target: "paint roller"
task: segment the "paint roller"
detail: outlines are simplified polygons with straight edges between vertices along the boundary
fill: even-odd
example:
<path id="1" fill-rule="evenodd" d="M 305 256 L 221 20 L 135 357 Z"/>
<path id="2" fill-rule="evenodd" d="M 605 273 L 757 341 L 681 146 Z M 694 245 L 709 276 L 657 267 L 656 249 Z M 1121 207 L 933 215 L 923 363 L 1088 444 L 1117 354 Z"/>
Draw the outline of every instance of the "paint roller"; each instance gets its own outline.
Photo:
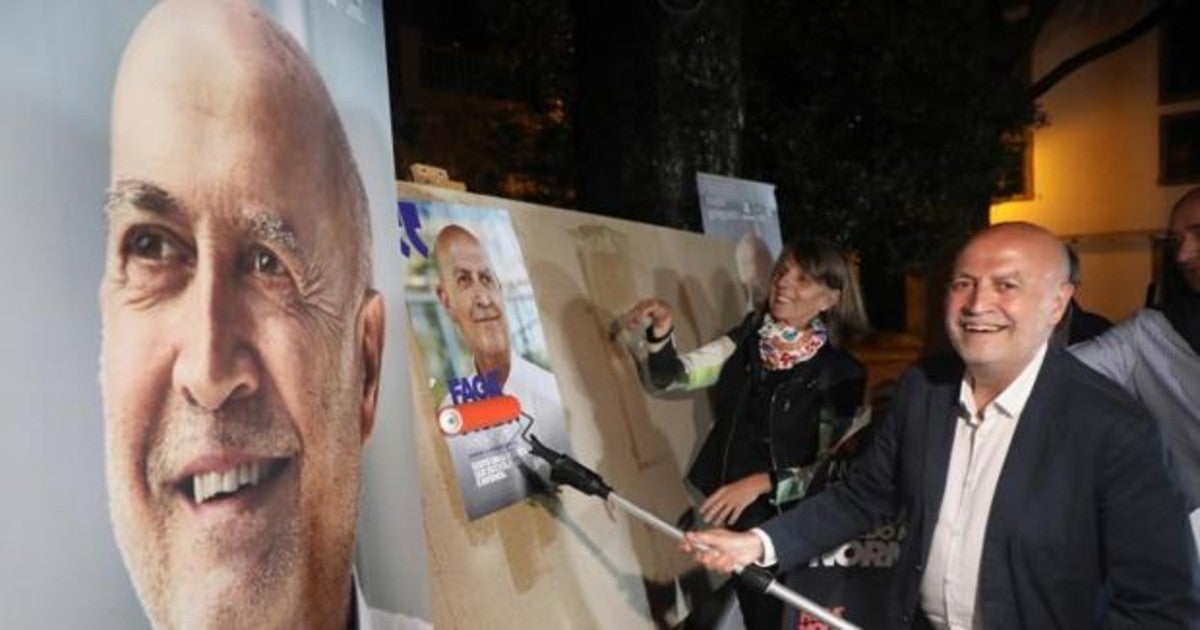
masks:
<path id="1" fill-rule="evenodd" d="M 443 433 L 449 436 L 487 429 L 518 420 L 523 416 L 531 421 L 521 432 L 521 436 L 531 447 L 531 454 L 550 464 L 550 479 L 556 483 L 572 487 L 584 494 L 604 499 L 677 541 L 683 541 L 684 532 L 616 493 L 599 474 L 584 466 L 570 456 L 547 447 L 529 432 L 534 419 L 521 411 L 519 400 L 508 394 L 441 409 L 438 415 L 438 424 Z M 774 596 L 787 604 L 807 612 L 830 627 L 842 630 L 857 630 L 855 626 L 814 602 L 778 583 L 770 572 L 760 567 L 748 566 L 734 571 L 738 578 L 759 592 Z"/>
<path id="2" fill-rule="evenodd" d="M 521 417 L 520 403 L 516 397 L 509 395 L 502 395 L 480 400 L 444 408 L 438 412 L 437 420 L 440 430 L 446 435 L 457 435 L 486 429 L 517 420 Z"/>
<path id="3" fill-rule="evenodd" d="M 684 532 L 618 494 L 596 473 L 565 454 L 553 450 L 541 443 L 526 427 L 521 436 L 530 444 L 532 454 L 546 461 L 551 466 L 550 477 L 554 482 L 572 487 L 585 494 L 602 498 L 631 515 L 677 541 L 683 541 Z M 838 630 L 858 630 L 857 626 L 779 583 L 768 570 L 757 566 L 747 566 L 734 570 L 737 578 L 758 592 L 770 595 L 789 605 L 806 612 L 829 627 Z"/>

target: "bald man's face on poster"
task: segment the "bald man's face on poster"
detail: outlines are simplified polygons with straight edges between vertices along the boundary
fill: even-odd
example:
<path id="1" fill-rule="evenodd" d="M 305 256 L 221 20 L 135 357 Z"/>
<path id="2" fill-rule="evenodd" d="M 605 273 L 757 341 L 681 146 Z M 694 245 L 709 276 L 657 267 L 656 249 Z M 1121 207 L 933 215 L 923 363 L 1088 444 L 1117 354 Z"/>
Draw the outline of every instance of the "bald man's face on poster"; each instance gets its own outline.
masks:
<path id="1" fill-rule="evenodd" d="M 126 565 L 146 612 L 158 627 L 344 627 L 349 608 L 362 449 L 373 427 L 384 322 L 382 298 L 368 288 L 365 198 L 337 114 L 311 62 L 289 37 L 249 3 L 185 1 L 161 2 L 148 14 L 128 44 L 114 88 L 107 252 L 100 292 L 102 321 L 101 378 L 105 418 L 107 480 L 112 523 Z"/>
<path id="2" fill-rule="evenodd" d="M 441 231 L 436 240 L 435 253 L 438 271 L 437 297 L 466 343 L 469 352 L 477 358 L 489 355 L 507 357 L 510 348 L 509 329 L 504 308 L 504 297 L 501 284 L 484 248 L 476 236 L 461 226 L 452 223 Z"/>
<path id="3" fill-rule="evenodd" d="M 416 251 L 405 267 L 408 312 L 424 369 L 431 401 L 431 424 L 438 427 L 452 463 L 467 519 L 475 520 L 522 501 L 548 487 L 546 463 L 530 455 L 528 444 L 521 436 L 524 430 L 555 450 L 570 452 L 565 410 L 548 357 L 549 353 L 522 248 L 508 210 L 439 201 L 401 199 L 420 242 L 430 244 L 427 256 Z M 453 415 L 476 403 L 489 404 L 489 399 L 499 399 L 513 414 L 487 426 L 466 426 Z"/>

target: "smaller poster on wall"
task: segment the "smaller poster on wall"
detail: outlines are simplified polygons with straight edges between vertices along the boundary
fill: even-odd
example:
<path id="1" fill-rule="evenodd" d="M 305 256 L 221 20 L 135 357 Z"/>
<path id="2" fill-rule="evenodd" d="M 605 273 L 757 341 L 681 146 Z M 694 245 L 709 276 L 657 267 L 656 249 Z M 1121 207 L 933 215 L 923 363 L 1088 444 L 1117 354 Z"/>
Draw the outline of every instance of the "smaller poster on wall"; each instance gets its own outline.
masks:
<path id="1" fill-rule="evenodd" d="M 433 414 L 453 462 L 468 517 L 474 520 L 549 488 L 548 465 L 530 454 L 529 434 L 554 450 L 570 453 L 564 411 L 555 376 L 550 368 L 543 332 L 523 256 L 506 210 L 437 202 L 402 200 L 398 208 L 404 236 L 400 250 L 409 258 L 405 275 L 407 305 L 436 408 Z"/>
<path id="2" fill-rule="evenodd" d="M 766 297 L 768 281 L 773 262 L 782 250 L 782 240 L 774 185 L 765 183 L 697 172 L 697 184 L 699 201 L 705 234 L 720 237 L 735 243 L 735 255 L 739 279 L 745 290 L 748 306 L 752 307 Z"/>

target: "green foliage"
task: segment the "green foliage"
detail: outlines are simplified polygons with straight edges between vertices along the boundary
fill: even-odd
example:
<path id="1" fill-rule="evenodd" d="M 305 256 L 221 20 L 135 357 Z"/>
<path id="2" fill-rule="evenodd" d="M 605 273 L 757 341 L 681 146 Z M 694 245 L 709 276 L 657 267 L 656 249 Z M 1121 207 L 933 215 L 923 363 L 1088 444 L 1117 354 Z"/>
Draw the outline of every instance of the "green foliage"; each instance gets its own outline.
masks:
<path id="1" fill-rule="evenodd" d="M 1013 188 L 1011 173 L 1020 171 L 1023 132 L 1040 121 L 1028 93 L 1027 58 L 1038 20 L 1014 17 L 1015 0 L 707 0 L 676 11 L 677 2 L 520 0 L 489 5 L 487 45 L 476 51 L 490 67 L 469 90 L 483 99 L 474 118 L 429 112 L 414 122 L 458 129 L 441 137 L 469 138 L 473 160 L 430 155 L 431 162 L 452 164 L 474 190 L 569 207 L 581 204 L 588 209 L 670 226 L 699 229 L 693 172 L 701 170 L 777 183 L 784 233 L 823 235 L 862 252 L 867 264 L 893 271 L 928 260 L 984 221 L 992 194 Z"/>

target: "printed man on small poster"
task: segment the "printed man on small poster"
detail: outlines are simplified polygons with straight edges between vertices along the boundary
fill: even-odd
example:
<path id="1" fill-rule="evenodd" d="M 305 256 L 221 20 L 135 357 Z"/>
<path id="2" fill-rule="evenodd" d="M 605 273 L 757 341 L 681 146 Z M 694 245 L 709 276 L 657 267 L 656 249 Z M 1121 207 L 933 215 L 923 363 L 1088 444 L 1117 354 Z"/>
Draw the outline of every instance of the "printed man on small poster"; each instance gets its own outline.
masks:
<path id="1" fill-rule="evenodd" d="M 529 426 L 529 433 L 556 450 L 569 450 L 563 408 L 554 375 L 547 368 L 545 344 L 524 262 L 507 211 L 436 203 L 417 203 L 411 216 L 419 218 L 421 239 L 433 245 L 426 260 L 415 260 L 409 267 L 407 292 L 410 310 L 440 412 L 505 396 L 517 399 L 520 412 L 484 428 L 444 433 L 469 518 L 476 519 L 545 489 L 546 469 L 543 463 L 531 457 L 521 431 Z"/>

